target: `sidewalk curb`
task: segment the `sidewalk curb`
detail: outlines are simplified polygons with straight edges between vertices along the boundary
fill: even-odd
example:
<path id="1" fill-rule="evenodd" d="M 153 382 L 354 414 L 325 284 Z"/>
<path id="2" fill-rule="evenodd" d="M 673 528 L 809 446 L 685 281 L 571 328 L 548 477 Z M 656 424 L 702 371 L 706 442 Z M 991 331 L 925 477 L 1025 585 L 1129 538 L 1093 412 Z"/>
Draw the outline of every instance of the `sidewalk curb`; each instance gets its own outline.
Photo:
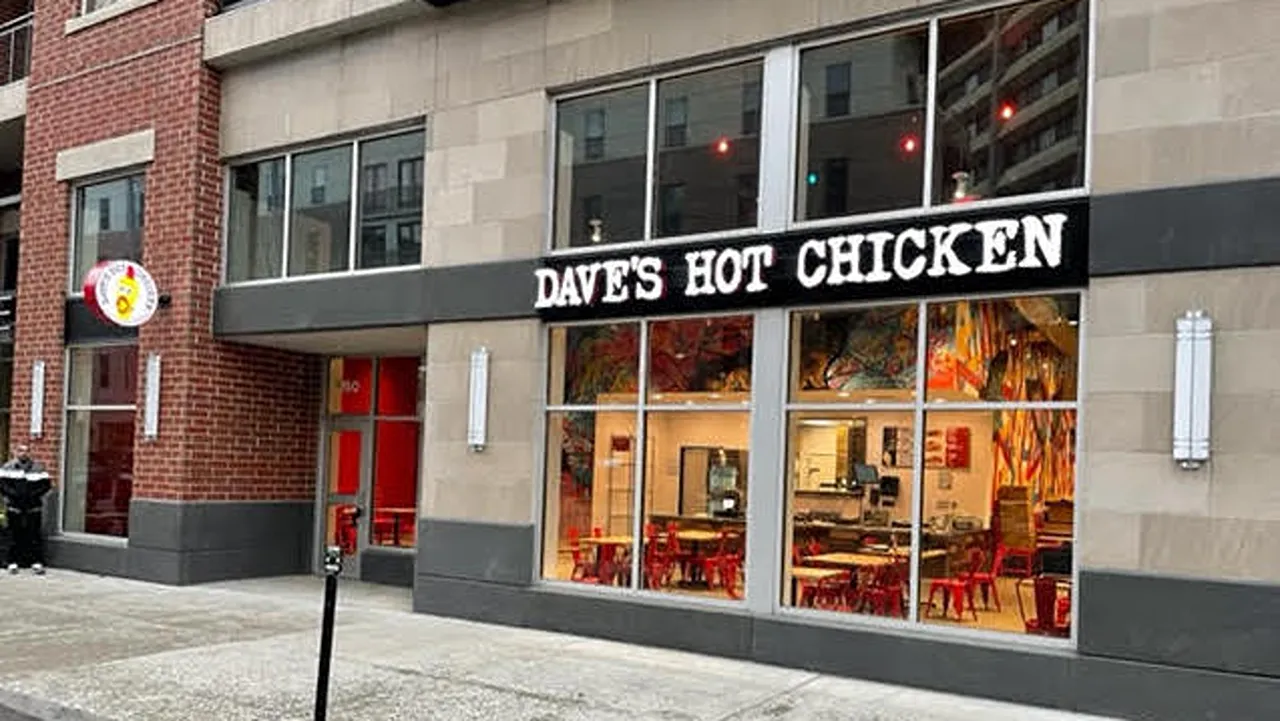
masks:
<path id="1" fill-rule="evenodd" d="M 0 707 L 37 718 L 43 721 L 112 721 L 106 717 L 31 695 L 11 690 L 0 686 Z"/>

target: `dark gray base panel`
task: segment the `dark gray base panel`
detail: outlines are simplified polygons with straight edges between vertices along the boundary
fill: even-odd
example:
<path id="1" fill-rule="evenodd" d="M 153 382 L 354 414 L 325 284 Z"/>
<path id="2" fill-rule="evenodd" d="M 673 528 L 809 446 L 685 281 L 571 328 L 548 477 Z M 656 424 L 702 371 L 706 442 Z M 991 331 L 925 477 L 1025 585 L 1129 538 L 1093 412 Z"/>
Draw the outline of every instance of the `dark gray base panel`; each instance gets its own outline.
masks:
<path id="1" fill-rule="evenodd" d="M 985 645 L 772 617 L 764 618 L 720 610 L 699 610 L 615 599 L 603 599 L 544 589 L 420 574 L 415 578 L 414 611 L 486 622 L 534 628 L 730 657 L 794 668 L 947 692 L 1123 718 L 1156 721 L 1255 720 L 1274 719 L 1280 706 L 1280 679 L 1227 673 L 1050 650 L 1020 649 L 996 643 Z"/>
<path id="2" fill-rule="evenodd" d="M 1280 587 L 1264 584 L 1213 581 L 1149 575 L 1084 571 L 1080 572 L 1081 616 L 1080 651 L 1085 654 L 1235 673 L 1280 677 Z"/>
<path id="3" fill-rule="evenodd" d="M 360 555 L 360 581 L 407 588 L 411 588 L 413 584 L 415 555 L 410 553 L 371 549 Z"/>
<path id="4" fill-rule="evenodd" d="M 416 573 L 439 577 L 521 585 L 529 585 L 534 577 L 532 550 L 534 546 L 534 526 L 530 524 L 523 525 L 486 523 L 430 518 L 420 518 L 418 528 L 418 555 Z"/>
<path id="5" fill-rule="evenodd" d="M 134 500 L 130 510 L 130 536 L 126 547 L 56 536 L 49 540 L 51 566 L 175 585 L 182 585 L 232 579 L 310 573 L 314 509 L 312 502 L 230 502 L 186 503 Z"/>

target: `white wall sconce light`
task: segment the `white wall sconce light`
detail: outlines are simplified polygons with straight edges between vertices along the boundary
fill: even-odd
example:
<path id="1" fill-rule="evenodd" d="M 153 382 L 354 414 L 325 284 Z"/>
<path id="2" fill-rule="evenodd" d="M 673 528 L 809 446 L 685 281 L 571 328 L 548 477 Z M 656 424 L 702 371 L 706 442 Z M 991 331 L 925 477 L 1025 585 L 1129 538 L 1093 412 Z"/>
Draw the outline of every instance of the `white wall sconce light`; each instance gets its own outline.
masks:
<path id="1" fill-rule="evenodd" d="M 31 399 L 29 433 L 31 438 L 40 439 L 43 434 L 45 388 L 45 363 L 42 359 L 33 362 L 31 380 Z"/>
<path id="2" fill-rule="evenodd" d="M 161 356 L 153 353 L 148 355 L 146 362 L 145 391 L 144 420 L 144 439 L 149 440 L 155 440 L 158 436 L 158 425 L 160 408 Z"/>
<path id="3" fill-rule="evenodd" d="M 1212 320 L 1202 310 L 1193 310 L 1176 319 L 1176 342 L 1173 409 L 1173 458 L 1183 470 L 1197 470 L 1210 458 L 1210 429 L 1212 378 Z"/>
<path id="4" fill-rule="evenodd" d="M 487 412 L 489 380 L 490 351 L 486 348 L 482 347 L 472 351 L 470 363 L 469 411 L 468 422 L 468 445 L 470 450 L 477 453 L 483 451 L 487 442 Z"/>

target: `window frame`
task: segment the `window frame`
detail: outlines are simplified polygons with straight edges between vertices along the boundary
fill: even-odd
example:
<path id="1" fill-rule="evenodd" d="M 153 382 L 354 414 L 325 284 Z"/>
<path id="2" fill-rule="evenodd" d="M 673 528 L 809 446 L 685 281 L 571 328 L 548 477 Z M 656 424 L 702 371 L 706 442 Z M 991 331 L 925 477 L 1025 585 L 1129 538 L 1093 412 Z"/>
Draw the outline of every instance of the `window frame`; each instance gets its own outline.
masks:
<path id="1" fill-rule="evenodd" d="M 67 272 L 68 280 L 67 297 L 73 299 L 84 298 L 84 275 L 77 276 L 76 269 L 80 248 L 80 195 L 85 189 L 118 181 L 124 181 L 136 177 L 140 181 L 143 198 L 138 257 L 140 263 L 144 258 L 146 243 L 146 217 L 148 181 L 147 173 L 144 167 L 135 166 L 115 172 L 83 178 L 73 183 L 70 188 L 69 230 Z M 126 218 L 129 211 L 125 208 Z"/>
<path id="2" fill-rule="evenodd" d="M 548 447 L 551 429 L 548 419 L 555 415 L 575 413 L 610 414 L 631 414 L 634 418 L 636 452 L 643 460 L 648 455 L 647 417 L 655 413 L 737 413 L 746 415 L 749 430 L 756 414 L 757 400 L 755 351 L 759 314 L 753 310 L 710 312 L 594 319 L 543 325 L 540 334 L 540 344 L 543 350 L 540 368 L 538 431 L 540 440 L 537 444 L 537 489 L 534 494 L 536 527 L 534 547 L 535 584 L 545 584 L 557 589 L 610 597 L 639 598 L 651 602 L 736 610 L 740 612 L 748 607 L 747 587 L 744 583 L 739 599 L 726 599 L 672 593 L 644 588 L 642 581 L 642 552 L 638 554 L 643 537 L 648 460 L 637 462 L 632 470 L 632 510 L 631 583 L 627 586 L 598 585 L 587 588 L 571 581 L 549 578 L 545 575 L 544 554 L 548 526 L 546 516 L 548 485 Z M 650 329 L 653 324 L 671 321 L 708 320 L 735 317 L 751 317 L 752 339 L 751 388 L 745 400 L 714 403 L 676 403 L 650 399 L 649 382 Z M 638 345 L 636 399 L 631 402 L 613 404 L 597 403 L 549 403 L 555 329 L 629 324 L 637 325 Z M 749 460 L 747 481 L 748 494 L 744 501 L 750 508 L 750 490 L 755 474 L 750 470 L 758 460 Z M 753 529 L 747 520 L 743 543 Z M 743 573 L 747 574 L 748 564 L 744 554 Z"/>
<path id="3" fill-rule="evenodd" d="M 532 496 L 537 529 L 533 545 L 534 583 L 551 591 L 687 608 L 730 609 L 769 618 L 788 619 L 849 629 L 901 633 L 912 637 L 1055 650 L 1075 649 L 1080 641 L 1079 586 L 1081 567 L 1079 550 L 1072 554 L 1071 636 L 1062 639 L 990 629 L 960 627 L 926 622 L 919 615 L 924 464 L 913 462 L 910 477 L 903 473 L 912 505 L 909 608 L 908 619 L 840 613 L 783 605 L 784 571 L 789 560 L 786 518 L 791 505 L 787 489 L 791 449 L 788 432 L 792 412 L 815 411 L 845 412 L 910 411 L 913 415 L 913 449 L 921 449 L 927 415 L 930 411 L 1047 408 L 1075 413 L 1074 488 L 1073 546 L 1080 548 L 1081 508 L 1086 504 L 1087 488 L 1080 482 L 1086 419 L 1088 288 L 1076 286 L 1056 286 L 995 293 L 918 296 L 834 304 L 801 304 L 709 313 L 610 317 L 544 324 L 540 336 L 541 355 L 536 454 L 537 489 Z M 576 412 L 636 414 L 637 441 L 644 438 L 646 413 L 669 410 L 747 412 L 753 451 L 748 474 L 748 507 L 754 509 L 745 531 L 750 542 L 742 565 L 746 580 L 739 600 L 691 596 L 647 590 L 640 583 L 639 530 L 633 532 L 632 587 L 618 587 L 577 583 L 546 576 L 549 441 L 552 415 Z M 1047 295 L 1074 295 L 1078 300 L 1077 388 L 1075 400 L 1042 402 L 981 401 L 973 403 L 927 400 L 927 379 L 928 307 L 960 301 L 987 301 Z M 917 309 L 917 400 L 895 404 L 880 402 L 801 403 L 792 400 L 792 314 L 804 312 L 833 312 L 907 305 Z M 748 315 L 752 315 L 752 390 L 745 404 L 674 406 L 646 401 L 649 324 L 669 320 Z M 550 403 L 553 330 L 571 327 L 625 324 L 638 323 L 641 338 L 636 401 L 614 405 Z M 762 347 L 781 342 L 783 363 L 778 368 L 761 368 Z M 643 492 L 634 492 L 633 526 L 643 529 Z M 643 490 L 645 464 L 636 463 L 633 489 Z M 771 442 L 756 449 L 757 441 L 766 435 Z M 775 412 L 777 423 L 765 421 Z"/>
<path id="4" fill-rule="evenodd" d="M 74 344 L 67 345 L 63 350 L 62 387 L 58 462 L 58 495 L 56 527 L 58 535 L 79 541 L 108 546 L 128 546 L 129 536 L 118 537 L 79 531 L 66 530 L 65 518 L 67 499 L 66 481 L 69 464 L 69 420 L 72 414 L 78 412 L 133 412 L 135 422 L 135 451 L 138 440 L 136 429 L 138 407 L 137 394 L 133 404 L 70 404 L 72 358 L 75 351 L 86 349 L 92 351 L 107 348 L 133 347 L 138 349 L 138 363 L 143 360 L 140 348 L 136 339 L 109 342 Z M 140 367 L 134 371 L 139 375 L 135 380 L 140 384 L 143 380 Z"/>
<path id="5" fill-rule="evenodd" d="M 543 251 L 549 254 L 572 255 L 697 242 L 701 240 L 744 237 L 760 233 L 764 227 L 758 214 L 756 225 L 742 228 L 668 236 L 663 236 L 655 231 L 658 205 L 655 192 L 660 187 L 657 181 L 657 153 L 664 147 L 665 119 L 659 115 L 658 85 L 663 81 L 701 73 L 757 63 L 761 65 L 761 79 L 759 84 L 761 129 L 747 138 L 760 143 L 760 159 L 756 168 L 759 179 L 765 175 L 765 118 L 768 93 L 767 71 L 768 51 L 764 50 L 715 61 L 699 63 L 664 72 L 592 87 L 587 89 L 551 96 L 547 102 L 548 134 L 546 176 L 549 180 L 545 212 L 547 217 Z M 587 98 L 644 86 L 648 94 L 647 142 L 645 168 L 644 229 L 641 239 L 594 246 L 557 248 L 555 219 L 559 190 L 556 171 L 559 129 L 557 106 L 562 102 Z M 742 109 L 740 104 L 733 112 L 736 117 L 741 118 Z M 741 131 L 740 120 L 734 127 Z"/>
<path id="6" fill-rule="evenodd" d="M 224 162 L 222 169 L 223 200 L 222 219 L 221 266 L 219 273 L 219 285 L 235 287 L 307 281 L 350 276 L 403 272 L 420 268 L 423 263 L 366 268 L 361 268 L 356 255 L 359 251 L 360 224 L 359 215 L 364 193 L 363 172 L 361 161 L 363 147 L 366 143 L 422 132 L 424 139 L 423 153 L 420 159 L 423 168 L 422 189 L 426 187 L 428 129 L 425 123 L 393 128 L 338 141 L 331 140 L 289 147 L 283 150 L 269 151 L 242 156 Z M 351 150 L 350 192 L 348 200 L 350 219 L 348 230 L 348 255 L 346 268 L 307 274 L 293 274 L 289 273 L 293 206 L 293 185 L 294 161 L 297 156 L 319 151 L 331 150 L 345 147 Z M 230 225 L 234 169 L 276 160 L 283 161 L 283 192 L 280 274 L 272 277 L 230 281 L 227 276 L 229 267 L 229 247 L 233 240 Z M 418 217 L 419 222 L 425 224 L 426 203 L 423 202 Z M 388 165 L 387 180 L 393 179 Z M 399 189 L 395 199 L 401 197 Z"/>
<path id="7" fill-rule="evenodd" d="M 558 194 L 556 167 L 557 109 L 560 102 L 586 98 L 628 88 L 649 86 L 649 136 L 646 169 L 645 227 L 644 238 L 598 246 L 557 248 L 555 222 L 546 223 L 544 253 L 550 255 L 588 255 L 603 251 L 622 251 L 745 237 L 769 231 L 807 230 L 915 218 L 943 217 L 952 214 L 1088 197 L 1092 191 L 1094 109 L 1097 47 L 1098 0 L 1081 0 L 1086 16 L 1081 31 L 1083 72 L 1079 79 L 1085 93 L 1078 136 L 1082 145 L 1082 180 L 1078 187 L 1017 195 L 985 198 L 958 205 L 934 203 L 933 175 L 937 97 L 937 64 L 939 29 L 941 22 L 1034 3 L 995 0 L 970 6 L 925 12 L 900 21 L 832 33 L 801 41 L 780 41 L 764 49 L 710 62 L 697 62 L 664 72 L 621 80 L 548 97 L 547 106 L 549 137 L 545 174 L 549 181 L 545 210 L 549 219 L 555 219 Z M 922 202 L 913 207 L 799 221 L 796 206 L 801 140 L 799 109 L 801 54 L 807 50 L 881 35 L 912 28 L 923 28 L 927 34 L 928 56 L 924 109 Z M 758 182 L 760 207 L 778 202 L 786 207 L 779 223 L 759 217 L 756 227 L 657 238 L 654 232 L 656 152 L 661 139 L 657 103 L 657 83 L 663 80 L 752 62 L 761 62 L 761 127 L 757 136 L 762 151 Z M 786 146 L 787 162 L 784 168 L 769 162 L 765 149 L 776 143 Z M 770 106 L 781 103 L 788 108 L 788 123 L 770 123 Z M 788 71 L 790 77 L 784 83 L 771 76 L 771 60 Z M 773 189 L 780 197 L 765 197 L 765 189 Z"/>

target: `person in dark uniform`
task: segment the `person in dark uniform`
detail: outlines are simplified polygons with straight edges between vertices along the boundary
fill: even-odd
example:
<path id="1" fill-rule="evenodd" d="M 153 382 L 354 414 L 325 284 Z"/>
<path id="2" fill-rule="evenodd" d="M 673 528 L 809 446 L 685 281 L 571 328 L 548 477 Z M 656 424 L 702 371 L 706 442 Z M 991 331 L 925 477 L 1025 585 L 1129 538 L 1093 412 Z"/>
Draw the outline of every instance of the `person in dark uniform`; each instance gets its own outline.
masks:
<path id="1" fill-rule="evenodd" d="M 7 565 L 10 573 L 16 574 L 21 567 L 29 567 L 37 574 L 44 574 L 43 519 L 43 507 L 44 497 L 51 489 L 51 480 L 43 465 L 30 457 L 28 446 L 22 445 L 17 448 L 17 456 L 0 467 L 0 493 L 4 498 L 8 523 L 11 535 L 11 543 Z"/>

